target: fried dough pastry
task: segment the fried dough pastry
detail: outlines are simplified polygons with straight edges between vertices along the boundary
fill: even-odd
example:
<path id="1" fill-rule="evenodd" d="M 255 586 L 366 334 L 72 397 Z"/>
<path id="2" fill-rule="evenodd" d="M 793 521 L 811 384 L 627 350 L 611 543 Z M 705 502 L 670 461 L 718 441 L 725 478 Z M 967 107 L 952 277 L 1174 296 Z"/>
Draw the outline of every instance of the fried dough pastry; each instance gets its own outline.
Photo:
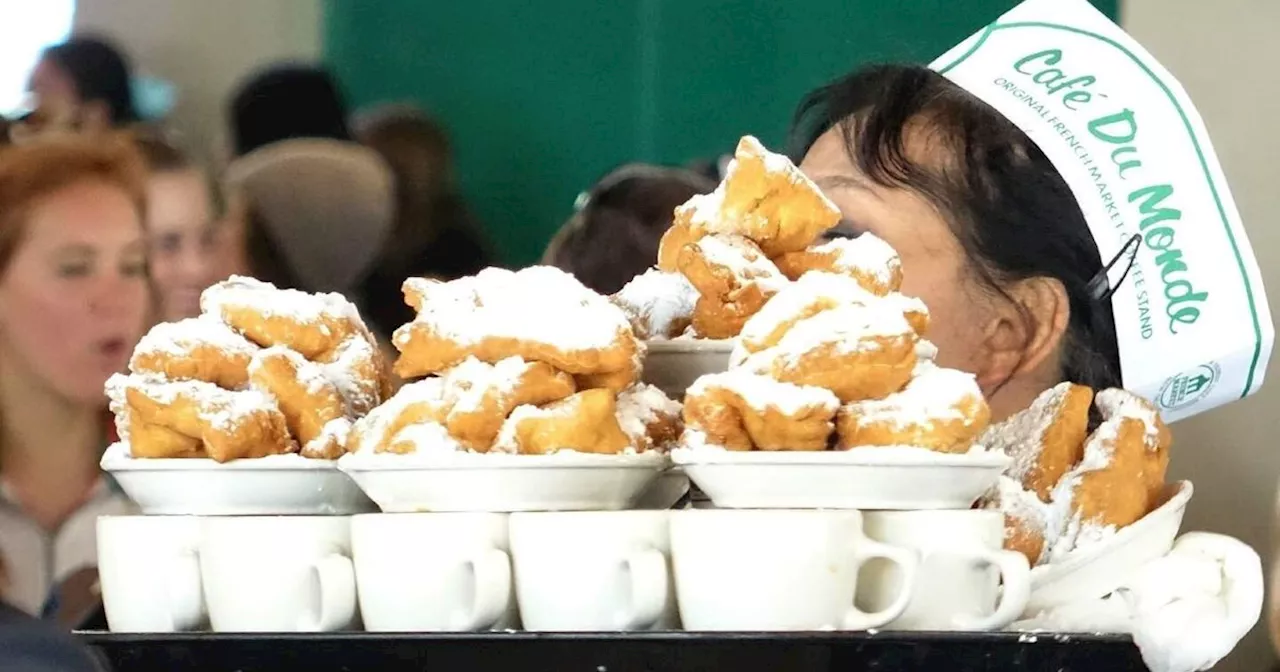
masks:
<path id="1" fill-rule="evenodd" d="M 697 300 L 691 322 L 692 329 L 697 337 L 708 339 L 728 339 L 737 336 L 748 320 L 762 308 L 770 299 L 759 286 L 751 285 L 743 288 L 733 303 L 723 303 L 714 298 L 702 296 Z"/>
<path id="2" fill-rule="evenodd" d="M 128 437 L 131 455 L 136 458 L 186 458 L 205 457 L 200 439 L 187 436 L 166 427 L 145 422 L 137 417 L 137 412 L 128 408 L 129 418 L 128 422 L 129 428 Z"/>
<path id="3" fill-rule="evenodd" d="M 687 221 L 682 222 L 677 220 L 669 227 L 660 240 L 658 253 L 657 268 L 661 271 L 672 273 L 679 271 L 678 258 L 681 251 L 685 246 L 696 242 L 709 233 L 707 229 L 700 227 L 696 227 Z"/>
<path id="4" fill-rule="evenodd" d="M 642 368 L 642 363 L 639 357 L 632 361 L 630 366 L 618 371 L 608 371 L 585 374 L 578 374 L 573 377 L 577 390 L 598 389 L 606 389 L 617 393 L 628 388 L 641 378 Z"/>
<path id="5" fill-rule="evenodd" d="M 263 347 L 279 345 L 296 351 L 308 360 L 312 360 L 335 348 L 351 335 L 366 331 L 353 305 L 339 294 L 311 294 L 296 290 L 280 289 L 271 284 L 242 276 L 233 276 L 206 289 L 201 297 L 201 308 L 204 313 L 217 317 L 250 340 Z"/>
<path id="6" fill-rule="evenodd" d="M 684 333 L 690 326 L 695 304 L 699 297 L 697 291 L 682 274 L 675 272 L 666 272 L 656 269 L 651 269 L 629 281 L 618 293 L 609 298 L 627 314 L 636 336 L 642 340 L 674 338 Z"/>
<path id="7" fill-rule="evenodd" d="M 412 278 L 406 280 L 404 289 L 408 303 L 419 305 L 418 318 L 397 330 L 392 341 L 401 354 L 394 367 L 396 374 L 405 379 L 444 372 L 471 356 L 490 364 L 512 357 L 545 363 L 573 375 L 624 371 L 633 364 L 640 347 L 625 313 L 607 299 L 595 293 L 561 270 L 537 265 L 515 272 L 493 268 L 485 269 L 476 275 L 444 283 Z"/>
<path id="8" fill-rule="evenodd" d="M 740 364 L 743 369 L 768 375 L 779 381 L 825 388 L 835 393 L 842 403 L 882 398 L 902 389 L 911 377 L 917 361 L 915 348 L 918 338 L 900 311 L 880 301 L 863 305 L 847 305 L 824 311 L 798 322 L 788 330 L 775 346 L 749 356 Z"/>
<path id="9" fill-rule="evenodd" d="M 669 250 L 682 239 L 686 245 L 701 232 L 734 233 L 755 241 L 769 258 L 806 249 L 823 232 L 835 226 L 840 220 L 840 212 L 803 173 L 784 156 L 770 152 L 754 137 L 745 136 L 740 141 L 722 182 L 713 193 L 693 197 L 674 211 L 674 227 L 682 227 L 669 244 L 660 247 L 660 268 L 663 248 Z"/>
<path id="10" fill-rule="evenodd" d="M 290 439 L 284 417 L 271 399 L 254 390 L 229 391 L 202 381 L 166 381 L 133 375 L 128 376 L 116 375 L 107 384 L 113 403 L 127 407 L 131 412 L 130 441 L 134 440 L 132 424 L 158 426 L 188 437 L 201 440 L 206 455 L 219 462 L 293 452 L 297 445 Z M 143 447 L 143 453 L 152 450 L 154 445 Z M 181 442 L 169 441 L 171 446 Z"/>
<path id="11" fill-rule="evenodd" d="M 699 378 L 686 394 L 684 409 L 686 432 L 699 432 L 698 440 L 730 450 L 743 451 L 755 449 L 773 451 L 791 450 L 804 451 L 819 451 L 827 449 L 839 403 L 834 394 L 824 389 L 794 385 L 777 381 L 765 376 L 741 370 L 731 370 L 723 373 L 706 375 Z"/>
<path id="12" fill-rule="evenodd" d="M 737 335 L 746 320 L 760 310 L 788 282 L 751 241 L 739 236 L 719 234 L 706 236 L 698 242 L 685 246 L 679 254 L 679 268 L 700 295 L 694 307 L 692 323 L 696 334 L 705 338 L 729 338 Z"/>
<path id="13" fill-rule="evenodd" d="M 867 292 L 853 278 L 826 272 L 816 271 L 807 274 L 783 289 L 743 326 L 732 360 L 739 363 L 749 355 L 777 345 L 785 334 L 798 323 L 821 312 L 849 305 L 881 304 L 899 311 L 917 335 L 923 335 L 929 324 L 929 312 L 922 301 L 895 293 L 879 296 Z"/>
<path id="14" fill-rule="evenodd" d="M 980 503 L 982 508 L 1002 511 L 1004 518 L 1004 549 L 1023 553 L 1031 567 L 1038 565 L 1044 557 L 1047 544 L 1045 533 L 1047 523 L 1045 507 L 1035 494 L 1024 489 L 1017 480 L 1001 475 L 994 489 Z"/>
<path id="15" fill-rule="evenodd" d="M 200 380 L 231 390 L 243 388 L 247 384 L 249 362 L 259 347 L 217 320 L 205 317 L 156 324 L 140 341 L 134 351 L 129 366 L 132 373 L 157 375 L 173 380 Z"/>
<path id="16" fill-rule="evenodd" d="M 466 448 L 478 452 L 488 452 L 507 418 L 514 409 L 522 405 L 540 405 L 564 399 L 576 391 L 573 378 L 547 364 L 539 362 L 530 363 L 516 358 L 509 358 L 492 365 L 470 358 L 445 374 L 445 385 L 457 391 L 457 399 L 445 419 L 445 426 L 449 433 Z"/>
<path id="17" fill-rule="evenodd" d="M 583 391 L 543 407 L 527 405 L 516 408 L 503 426 L 494 449 L 504 452 L 526 454 L 547 454 L 568 450 L 584 453 L 620 454 L 630 447 L 631 441 L 619 426 L 615 394 L 603 388 Z"/>
<path id="18" fill-rule="evenodd" d="M 407 427 L 419 425 L 439 425 L 442 432 L 444 423 L 456 400 L 446 387 L 444 378 L 435 377 L 408 383 L 403 386 L 385 402 L 354 423 L 348 441 L 348 452 L 402 452 L 406 446 L 397 451 L 392 450 L 394 440 Z"/>
<path id="19" fill-rule="evenodd" d="M 639 383 L 617 394 L 617 418 L 620 427 L 630 440 L 631 447 L 640 452 L 651 450 L 666 450 L 677 442 L 683 430 L 682 405 L 672 400 L 657 387 L 643 383 Z"/>
<path id="20" fill-rule="evenodd" d="M 839 449 L 877 446 L 916 446 L 939 452 L 960 453 L 968 451 L 972 447 L 975 437 L 986 428 L 990 418 L 990 410 L 973 376 L 956 370 L 938 367 L 932 364 L 917 365 L 915 376 L 902 391 L 879 400 L 866 400 L 845 405 L 840 411 L 838 419 Z"/>
<path id="21" fill-rule="evenodd" d="M 1055 502 L 1070 495 L 1071 507 L 1082 523 L 1121 528 L 1139 520 L 1151 510 L 1163 484 L 1171 435 L 1153 407 L 1148 402 L 1124 390 L 1114 389 L 1097 393 L 1097 406 L 1103 417 L 1103 422 L 1085 442 L 1084 457 L 1078 465 L 1066 474 L 1054 493 Z"/>
<path id="22" fill-rule="evenodd" d="M 896 251 L 883 240 L 870 233 L 864 233 L 856 238 L 842 238 L 829 241 L 801 251 L 784 254 L 775 258 L 774 262 L 782 273 L 792 280 L 798 280 L 807 273 L 815 271 L 841 274 L 854 280 L 864 289 L 873 294 L 882 296 L 899 290 L 903 275 L 901 261 Z"/>
<path id="23" fill-rule="evenodd" d="M 346 417 L 346 402 L 335 384 L 328 379 L 320 365 L 305 360 L 299 353 L 281 346 L 275 346 L 259 351 L 250 364 L 250 383 L 253 388 L 268 394 L 276 400 L 290 433 L 300 445 L 302 454 L 311 458 L 334 459 L 345 452 L 345 444 L 350 424 Z"/>
<path id="24" fill-rule="evenodd" d="M 349 417 L 363 417 L 390 395 L 388 378 L 381 354 L 374 343 L 359 334 L 353 334 L 336 347 L 321 355 L 316 361 L 321 367 L 326 378 L 334 384 L 344 400 Z"/>
<path id="25" fill-rule="evenodd" d="M 1013 460 L 1006 473 L 1038 496 L 1042 502 L 1049 502 L 1052 490 L 1066 472 L 1082 460 L 1088 428 L 1090 406 L 1093 400 L 1093 391 L 1087 387 L 1064 382 L 1041 394 L 1028 408 L 993 426 L 980 436 L 978 442 L 990 449 L 1001 450 Z"/>

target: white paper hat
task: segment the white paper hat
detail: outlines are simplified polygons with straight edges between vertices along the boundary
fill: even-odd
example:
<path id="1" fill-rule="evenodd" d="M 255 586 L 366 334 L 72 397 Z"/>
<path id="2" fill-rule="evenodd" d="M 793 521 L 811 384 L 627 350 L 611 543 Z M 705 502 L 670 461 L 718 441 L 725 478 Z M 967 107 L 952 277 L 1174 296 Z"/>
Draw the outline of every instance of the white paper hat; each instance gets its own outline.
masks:
<path id="1" fill-rule="evenodd" d="M 998 110 L 1031 138 L 1053 163 L 1077 198 L 1105 264 L 1137 235 L 1141 241 L 1127 280 L 1111 289 L 1124 386 L 1155 401 L 1168 421 L 1188 417 L 1251 394 L 1260 387 L 1273 345 L 1274 330 L 1257 263 L 1202 120 L 1181 85 L 1142 47 L 1085 0 L 1027 0 L 937 59 L 930 67 Z M 1114 281 L 1127 264 L 1120 263 Z"/>

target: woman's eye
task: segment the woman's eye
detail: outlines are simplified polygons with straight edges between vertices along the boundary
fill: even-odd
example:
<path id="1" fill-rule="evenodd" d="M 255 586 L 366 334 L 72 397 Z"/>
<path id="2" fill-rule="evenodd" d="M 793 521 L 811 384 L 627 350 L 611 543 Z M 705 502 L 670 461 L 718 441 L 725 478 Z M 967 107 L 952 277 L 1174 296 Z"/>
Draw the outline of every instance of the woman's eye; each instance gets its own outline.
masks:
<path id="1" fill-rule="evenodd" d="M 156 237 L 152 241 L 152 248 L 154 252 L 162 254 L 173 254 L 180 250 L 182 243 L 181 237 L 177 235 L 165 235 Z"/>
<path id="2" fill-rule="evenodd" d="M 846 219 L 841 219 L 839 223 L 834 227 L 824 232 L 822 239 L 829 240 L 843 238 L 857 238 L 863 231 L 850 220 Z"/>
<path id="3" fill-rule="evenodd" d="M 92 270 L 91 265 L 87 263 L 63 263 L 58 266 L 57 273 L 59 277 L 68 278 L 76 278 L 88 276 Z"/>

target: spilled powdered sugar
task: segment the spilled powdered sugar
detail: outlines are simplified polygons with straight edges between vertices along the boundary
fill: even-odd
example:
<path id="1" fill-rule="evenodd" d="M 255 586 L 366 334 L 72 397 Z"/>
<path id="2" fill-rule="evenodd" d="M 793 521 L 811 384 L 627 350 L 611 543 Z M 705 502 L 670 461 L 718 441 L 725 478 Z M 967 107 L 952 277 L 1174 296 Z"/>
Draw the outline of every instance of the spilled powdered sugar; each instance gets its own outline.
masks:
<path id="1" fill-rule="evenodd" d="M 611 348 L 620 336 L 632 334 L 630 323 L 621 308 L 584 286 L 571 275 L 553 267 L 535 266 L 516 271 L 488 267 L 475 275 L 444 283 L 412 279 L 405 282 L 423 294 L 422 307 L 414 321 L 428 324 L 439 335 L 464 345 L 473 344 L 487 337 L 513 338 L 550 344 L 566 352 Z M 403 327 L 393 338 L 398 345 L 404 345 L 407 334 Z"/>
<path id="2" fill-rule="evenodd" d="M 679 417 L 682 407 L 680 403 L 672 400 L 656 386 L 638 383 L 618 394 L 616 416 L 623 432 L 631 439 L 634 445 L 645 445 L 648 425 L 665 417 Z"/>
<path id="3" fill-rule="evenodd" d="M 741 369 L 733 369 L 728 371 L 700 376 L 687 392 L 687 396 L 701 396 L 714 389 L 723 389 L 736 394 L 749 406 L 760 412 L 773 408 L 786 415 L 796 415 L 807 409 L 820 408 L 833 413 L 839 406 L 839 400 L 832 392 L 824 388 L 798 385 L 778 381 L 768 376 Z"/>
<path id="4" fill-rule="evenodd" d="M 889 286 L 894 276 L 901 269 L 901 262 L 898 254 L 889 244 L 873 234 L 864 233 L 855 238 L 838 238 L 808 249 L 812 253 L 833 258 L 832 268 L 841 271 L 862 274 L 872 277 L 882 286 Z"/>
<path id="5" fill-rule="evenodd" d="M 983 396 L 974 376 L 957 370 L 939 367 L 929 362 L 918 363 L 913 378 L 901 391 L 878 400 L 869 400 L 852 403 L 845 407 L 847 412 L 877 423 L 889 423 L 901 428 L 908 426 L 943 421 L 966 420 L 965 409 L 982 402 Z"/>
<path id="6" fill-rule="evenodd" d="M 180 357 L 189 355 L 193 347 L 198 346 L 213 347 L 225 353 L 251 355 L 259 348 L 219 320 L 208 315 L 171 322 L 160 323 L 151 328 L 139 342 L 134 351 L 134 356 L 153 353 Z"/>
<path id="7" fill-rule="evenodd" d="M 695 243 L 709 263 L 727 268 L 744 284 L 757 283 L 764 291 L 777 292 L 784 288 L 790 282 L 763 253 L 745 238 L 731 235 L 712 235 L 703 238 Z"/>
<path id="8" fill-rule="evenodd" d="M 670 332 L 674 323 L 690 320 L 699 294 L 683 274 L 663 272 L 657 269 L 650 269 L 627 283 L 612 299 L 638 322 L 644 325 L 647 338 L 656 340 L 665 339 Z"/>

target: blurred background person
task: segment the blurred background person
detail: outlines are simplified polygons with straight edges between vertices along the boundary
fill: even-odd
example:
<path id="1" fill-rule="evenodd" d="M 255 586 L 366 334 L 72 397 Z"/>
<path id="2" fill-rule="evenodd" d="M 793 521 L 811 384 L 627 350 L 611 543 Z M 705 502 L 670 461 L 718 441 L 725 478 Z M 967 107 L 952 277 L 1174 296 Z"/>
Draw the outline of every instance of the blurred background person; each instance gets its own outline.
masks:
<path id="1" fill-rule="evenodd" d="M 400 288 L 406 277 L 430 277 L 447 280 L 473 274 L 494 263 L 489 243 L 460 193 L 450 144 L 443 128 L 434 120 L 416 107 L 405 105 L 385 105 L 358 113 L 353 123 L 355 137 L 365 145 L 377 151 L 389 166 L 395 179 L 395 223 L 360 291 L 367 317 L 379 333 L 387 334 L 414 317 L 413 310 L 404 304 Z"/>
<path id="2" fill-rule="evenodd" d="M 96 608 L 96 516 L 131 512 L 132 506 L 99 469 L 99 459 L 114 434 L 102 391 L 107 377 L 123 369 L 148 322 L 151 293 L 148 284 L 143 216 L 146 198 L 146 166 L 130 140 L 115 137 L 64 136 L 0 149 L 0 372 L 0 552 L 9 578 L 2 597 L 30 614 L 43 611 L 71 623 Z"/>
<path id="3" fill-rule="evenodd" d="M 641 164 L 628 164 L 612 171 L 579 197 L 575 213 L 554 237 L 544 253 L 542 263 L 555 266 L 572 274 L 587 287 L 606 295 L 616 293 L 629 281 L 655 264 L 660 239 L 672 223 L 674 209 L 692 196 L 713 191 L 717 183 L 708 176 L 689 170 Z"/>
<path id="4" fill-rule="evenodd" d="M 150 253 L 150 273 L 157 295 L 158 321 L 174 321 L 199 315 L 199 295 L 207 287 L 228 275 L 233 263 L 228 257 L 224 223 L 215 188 L 207 172 L 178 147 L 156 133 L 138 135 L 137 143 L 146 160 L 148 169 L 146 218 Z"/>
<path id="5" fill-rule="evenodd" d="M 134 125 L 141 120 L 134 103 L 130 64 L 123 54 L 105 39 L 89 36 L 78 36 L 45 50 L 33 71 L 29 82 L 33 111 L 22 119 L 17 131 L 24 137 L 40 132 L 63 131 L 97 132 Z"/>
<path id="6" fill-rule="evenodd" d="M 223 180 L 231 201 L 232 238 L 241 242 L 231 256 L 240 258 L 238 271 L 281 286 L 312 292 L 341 292 L 364 311 L 362 287 L 390 236 L 396 215 L 394 177 L 386 162 L 374 151 L 350 139 L 342 97 L 327 72 L 306 65 L 274 66 L 250 78 L 231 99 L 228 116 L 235 157 L 227 167 Z"/>

